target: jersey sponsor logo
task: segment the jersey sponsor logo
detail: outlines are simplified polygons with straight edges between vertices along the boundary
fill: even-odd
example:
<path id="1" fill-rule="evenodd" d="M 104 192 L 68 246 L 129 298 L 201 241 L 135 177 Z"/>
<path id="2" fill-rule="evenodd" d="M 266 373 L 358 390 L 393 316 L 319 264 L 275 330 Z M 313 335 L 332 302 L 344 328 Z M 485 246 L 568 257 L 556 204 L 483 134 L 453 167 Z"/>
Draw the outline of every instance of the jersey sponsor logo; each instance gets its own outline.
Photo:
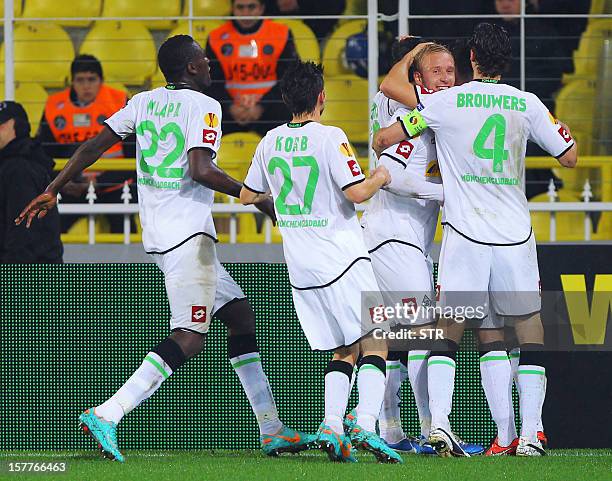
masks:
<path id="1" fill-rule="evenodd" d="M 203 138 L 202 142 L 208 144 L 214 145 L 216 141 L 217 137 L 217 131 L 213 130 L 203 129 Z"/>
<path id="2" fill-rule="evenodd" d="M 566 143 L 569 143 L 572 139 L 571 135 L 570 135 L 561 125 L 558 130 L 558 132 Z"/>
<path id="3" fill-rule="evenodd" d="M 211 113 L 207 113 L 204 117 L 204 120 L 206 125 L 211 128 L 217 128 L 219 124 L 219 120 L 218 116 L 214 113 L 210 112 Z"/>
<path id="4" fill-rule="evenodd" d="M 419 103 L 416 107 L 416 108 L 418 111 L 422 111 L 425 108 L 423 104 L 419 102 Z"/>
<path id="5" fill-rule="evenodd" d="M 414 145 L 411 142 L 407 141 L 403 141 L 398 144 L 398 145 L 396 149 L 396 154 L 400 155 L 401 156 L 405 159 L 407 160 L 410 156 L 414 149 Z"/>
<path id="6" fill-rule="evenodd" d="M 436 159 L 431 161 L 430 161 L 427 166 L 425 174 L 426 177 L 441 177 L 438 161 Z"/>
<path id="7" fill-rule="evenodd" d="M 205 323 L 206 321 L 207 316 L 206 315 L 207 311 L 207 307 L 203 306 L 193 305 L 191 308 L 191 321 L 195 323 Z"/>
<path id="8" fill-rule="evenodd" d="M 354 153 L 350 144 L 348 143 L 341 143 L 340 146 L 340 152 L 347 157 L 355 157 Z"/>
<path id="9" fill-rule="evenodd" d="M 356 177 L 362 174 L 359 164 L 354 160 L 352 159 L 346 162 L 353 176 Z"/>

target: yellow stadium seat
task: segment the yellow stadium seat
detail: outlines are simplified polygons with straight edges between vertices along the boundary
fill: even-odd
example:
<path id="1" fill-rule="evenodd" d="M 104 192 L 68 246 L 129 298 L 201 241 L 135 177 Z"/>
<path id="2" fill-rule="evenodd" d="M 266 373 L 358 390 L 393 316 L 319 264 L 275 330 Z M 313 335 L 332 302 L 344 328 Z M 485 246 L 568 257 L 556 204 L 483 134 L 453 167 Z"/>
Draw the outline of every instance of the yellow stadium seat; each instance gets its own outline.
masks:
<path id="1" fill-rule="evenodd" d="M 20 0 L 16 0 L 13 2 L 14 6 L 14 16 L 16 17 L 20 17 L 22 13 L 22 1 Z M 0 23 L 4 21 L 4 1 L 0 0 Z"/>
<path id="2" fill-rule="evenodd" d="M 556 212 L 556 241 L 579 241 L 584 240 L 584 213 L 580 212 Z M 536 239 L 536 241 L 541 242 L 550 241 L 550 214 L 547 212 L 532 212 L 531 215 L 532 224 Z M 564 189 L 557 192 L 557 203 L 570 202 L 582 202 L 577 192 L 569 192 Z M 529 202 L 549 202 L 548 194 L 544 193 L 531 198 Z"/>
<path id="3" fill-rule="evenodd" d="M 146 3 L 146 8 L 143 8 L 144 4 L 133 0 L 104 0 L 102 12 L 103 17 L 167 17 L 176 17 L 181 15 L 181 4 L 180 0 L 174 0 L 154 1 Z M 173 20 L 157 20 L 143 22 L 148 28 L 157 29 L 170 29 L 176 22 Z"/>
<path id="4" fill-rule="evenodd" d="M 25 108 L 31 127 L 31 133 L 33 137 L 36 134 L 48 95 L 44 88 L 38 84 L 30 82 L 15 82 L 15 101 L 19 102 Z M 0 96 L 4 98 L 5 83 L 0 83 Z"/>
<path id="5" fill-rule="evenodd" d="M 604 240 L 608 241 L 612 240 L 612 212 L 602 212 L 602 213 L 597 225 L 597 231 L 592 237 L 593 240 Z"/>
<path id="6" fill-rule="evenodd" d="M 220 16 L 231 15 L 231 0 L 193 0 L 193 12 L 195 16 Z M 187 0 L 183 2 L 183 15 L 187 16 L 189 13 L 189 3 Z"/>
<path id="7" fill-rule="evenodd" d="M 55 2 L 47 0 L 26 0 L 23 12 L 23 18 L 54 18 L 77 17 L 96 17 L 100 15 L 101 7 L 101 0 L 76 0 Z M 53 22 L 65 26 L 87 26 L 91 24 L 91 20 L 63 20 Z M 20 3 L 20 0 L 15 0 L 15 3 Z"/>
<path id="8" fill-rule="evenodd" d="M 353 75 L 330 78 L 326 78 L 325 83 L 326 100 L 325 107 L 322 117 L 322 123 L 339 127 L 345 132 L 350 141 L 357 143 L 368 143 L 368 114 L 368 82 L 364 79 Z"/>
<path id="9" fill-rule="evenodd" d="M 608 14 L 612 13 L 612 0 L 592 0 L 591 3 L 590 14 Z"/>
<path id="10" fill-rule="evenodd" d="M 43 86 L 57 88 L 64 87 L 70 72 L 70 65 L 75 56 L 72 42 L 69 36 L 60 26 L 49 23 L 38 22 L 34 24 L 18 24 L 14 31 L 14 39 L 15 79 L 28 81 L 34 80 Z M 0 78 L 4 79 L 4 63 L 5 53 L 3 44 L 0 54 Z"/>
<path id="11" fill-rule="evenodd" d="M 599 68 L 601 61 L 601 53 L 605 40 L 612 38 L 612 19 L 594 19 L 589 22 L 585 31 L 581 37 L 578 48 L 573 54 L 575 71 L 573 74 L 565 74 L 562 82 L 567 83 L 575 79 L 588 78 L 595 78 L 598 74 Z"/>
<path id="12" fill-rule="evenodd" d="M 362 15 L 367 14 L 367 0 L 347 0 L 345 10 L 343 15 Z"/>
<path id="13" fill-rule="evenodd" d="M 276 19 L 277 22 L 287 25 L 290 29 L 293 35 L 297 52 L 301 60 L 306 61 L 312 61 L 316 63 L 320 63 L 320 49 L 318 41 L 314 33 L 303 21 L 297 20 Z"/>
<path id="14" fill-rule="evenodd" d="M 89 239 L 88 235 L 89 231 L 88 217 L 81 217 L 68 229 L 67 233 L 61 235 L 61 239 L 63 243 L 87 243 Z M 107 218 L 103 216 L 95 216 L 95 232 L 96 236 L 99 234 L 110 233 L 110 225 Z"/>
<path id="15" fill-rule="evenodd" d="M 345 49 L 346 39 L 350 36 L 364 31 L 366 24 L 366 20 L 352 20 L 340 25 L 331 35 L 327 42 L 323 51 L 322 63 L 324 68 L 325 75 L 329 77 L 350 74 L 354 73 L 344 64 L 343 53 Z"/>
<path id="16" fill-rule="evenodd" d="M 253 132 L 247 132 L 243 133 L 233 133 L 222 137 L 221 144 L 217 158 L 217 163 L 219 167 L 225 170 L 240 181 L 244 180 L 256 148 L 261 138 L 259 135 Z"/>
<path id="17" fill-rule="evenodd" d="M 223 21 L 217 20 L 205 20 L 203 21 L 194 21 L 192 24 L 192 36 L 204 49 L 210 32 L 224 23 Z M 158 67 L 151 80 L 151 87 L 156 88 L 161 87 L 166 85 L 166 80 Z M 170 32 L 167 38 L 181 34 L 189 34 L 189 26 L 187 21 L 182 21 Z"/>
<path id="18" fill-rule="evenodd" d="M 125 22 L 113 21 L 106 22 L 97 22 L 87 35 L 80 49 L 80 54 L 91 54 L 97 57 L 102 64 L 106 80 L 110 82 L 120 82 L 130 85 L 135 84 L 142 85 L 156 70 L 156 50 L 153 38 L 143 23 L 130 21 Z"/>

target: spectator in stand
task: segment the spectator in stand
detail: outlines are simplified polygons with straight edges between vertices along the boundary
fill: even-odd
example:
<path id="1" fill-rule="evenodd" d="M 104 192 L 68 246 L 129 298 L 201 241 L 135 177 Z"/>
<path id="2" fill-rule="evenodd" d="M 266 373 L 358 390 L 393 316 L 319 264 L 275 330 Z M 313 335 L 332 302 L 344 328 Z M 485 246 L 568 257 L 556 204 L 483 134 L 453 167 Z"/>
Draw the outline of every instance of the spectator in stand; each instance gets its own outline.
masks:
<path id="1" fill-rule="evenodd" d="M 245 16 L 262 16 L 265 11 L 264 0 L 232 0 L 232 13 L 236 18 L 211 31 L 206 46 L 206 54 L 210 61 L 212 85 L 207 93 L 221 103 L 223 115 L 223 133 L 254 130 L 261 135 L 291 118 L 282 100 L 278 80 L 283 76 L 288 64 L 297 59 L 293 36 L 287 26 L 270 20 L 240 19 Z"/>
<path id="2" fill-rule="evenodd" d="M 73 154 L 80 144 L 95 136 L 103 129 L 105 120 L 127 104 L 127 93 L 104 84 L 102 65 L 93 55 L 78 55 L 71 64 L 71 86 L 50 96 L 47 100 L 37 135 L 48 155 L 55 158 L 68 158 Z M 87 178 L 79 178 L 71 187 L 62 191 L 62 202 L 67 203 L 84 202 L 87 189 L 90 179 L 97 184 L 97 202 L 120 203 L 124 181 L 134 184 L 135 172 L 108 171 L 101 173 L 90 172 Z M 135 157 L 135 139 L 132 137 L 108 150 L 103 157 L 110 158 Z M 123 232 L 123 215 L 108 216 L 112 232 Z M 62 217 L 62 231 L 66 232 L 79 216 L 69 215 Z M 136 199 L 136 190 L 131 188 L 132 198 Z"/>
<path id="3" fill-rule="evenodd" d="M 285 15 L 294 17 L 307 16 L 336 15 L 342 15 L 346 7 L 346 0 L 266 0 L 266 11 L 268 15 L 275 16 L 280 16 Z M 338 19 L 306 19 L 304 21 L 311 29 L 319 41 L 325 39 L 334 29 L 338 22 Z"/>
<path id="4" fill-rule="evenodd" d="M 14 221 L 32 198 L 45 189 L 50 182 L 54 162 L 43 150 L 40 143 L 30 138 L 30 125 L 26 112 L 20 104 L 12 101 L 0 102 L 0 263 L 62 263 L 63 248 L 60 238 L 60 222 L 58 210 L 54 208 L 42 219 L 33 224 L 29 230 L 24 225 L 16 226 Z"/>

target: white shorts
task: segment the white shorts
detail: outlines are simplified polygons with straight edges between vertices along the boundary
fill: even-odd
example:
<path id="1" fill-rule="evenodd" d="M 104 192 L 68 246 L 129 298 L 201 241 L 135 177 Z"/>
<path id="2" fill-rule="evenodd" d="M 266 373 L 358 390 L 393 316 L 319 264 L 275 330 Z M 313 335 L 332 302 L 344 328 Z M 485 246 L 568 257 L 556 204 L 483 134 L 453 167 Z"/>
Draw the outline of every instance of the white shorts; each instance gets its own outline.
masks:
<path id="1" fill-rule="evenodd" d="M 171 312 L 170 329 L 184 329 L 194 331 L 201 334 L 207 333 L 210 326 L 211 318 L 215 312 L 233 299 L 245 297 L 241 289 L 222 266 L 217 258 L 214 241 L 205 235 L 200 235 L 191 239 L 175 249 L 164 254 L 150 254 L 164 275 L 165 285 Z"/>
<path id="2" fill-rule="evenodd" d="M 454 309 L 471 306 L 475 309 L 484 306 L 484 316 L 490 311 L 503 316 L 524 316 L 541 310 L 540 283 L 535 237 L 533 233 L 525 243 L 508 246 L 494 246 L 471 241 L 449 226 L 445 226 L 440 256 L 438 283 L 440 292 L 440 304 L 444 309 L 448 306 Z M 491 318 L 488 322 L 503 325 L 500 319 Z M 483 314 L 466 317 L 483 318 Z M 489 328 L 496 327 L 490 324 Z"/>
<path id="3" fill-rule="evenodd" d="M 359 260 L 342 276 L 331 284 L 325 287 L 306 289 L 292 289 L 293 298 L 296 312 L 303 331 L 310 345 L 313 350 L 333 350 L 339 347 L 353 344 L 367 334 L 362 327 L 362 319 L 368 318 L 370 308 L 381 305 L 382 301 L 371 264 L 368 260 Z M 362 292 L 366 293 L 367 297 L 362 303 Z"/>
<path id="4" fill-rule="evenodd" d="M 392 324 L 417 325 L 423 325 L 435 322 L 434 311 L 426 308 L 435 306 L 432 265 L 420 250 L 412 246 L 398 242 L 392 241 L 382 245 L 370 253 L 372 261 L 372 266 L 386 306 L 396 306 L 409 305 L 417 315 L 406 318 L 402 313 L 399 318 L 392 319 Z"/>

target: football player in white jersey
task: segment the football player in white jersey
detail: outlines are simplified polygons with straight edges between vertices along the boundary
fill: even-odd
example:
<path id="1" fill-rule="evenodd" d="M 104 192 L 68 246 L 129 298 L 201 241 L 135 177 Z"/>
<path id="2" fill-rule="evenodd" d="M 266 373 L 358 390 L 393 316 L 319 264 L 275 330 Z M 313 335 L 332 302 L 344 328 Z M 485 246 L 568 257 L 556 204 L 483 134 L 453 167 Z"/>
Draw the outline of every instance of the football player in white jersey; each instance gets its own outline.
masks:
<path id="1" fill-rule="evenodd" d="M 470 42 L 474 80 L 462 86 L 433 94 L 426 106 L 420 105 L 376 140 L 383 146 L 417 135 L 428 127 L 435 131 L 445 199 L 444 218 L 445 228 L 441 254 L 439 279 L 442 305 L 453 310 L 472 308 L 472 313 L 492 299 L 490 308 L 514 324 L 521 351 L 518 373 L 522 427 L 516 455 L 535 456 L 546 454 L 537 435 L 546 388 L 543 326 L 539 314 L 541 306 L 536 248 L 523 184 L 524 162 L 527 139 L 534 141 L 558 159 L 562 166 L 573 168 L 577 161 L 576 145 L 567 127 L 555 120 L 536 95 L 499 83 L 510 60 L 511 50 L 508 33 L 501 27 L 482 22 L 476 27 Z M 450 430 L 448 416 L 451 410 L 456 352 L 465 325 L 443 317 L 438 324 L 444 329 L 446 339 L 431 356 L 428 364 L 430 407 L 432 414 L 430 441 L 441 455 L 464 455 Z M 418 104 L 416 95 L 406 103 L 410 106 Z"/>
<path id="2" fill-rule="evenodd" d="M 325 374 L 325 418 L 319 429 L 317 442 L 332 460 L 352 461 L 351 445 L 372 452 L 380 462 L 402 462 L 401 457 L 376 434 L 375 427 L 381 408 L 384 393 L 387 349 L 385 341 L 372 336 L 373 324 L 361 321 L 370 317 L 370 311 L 382 303 L 368 252 L 363 239 L 354 204 L 366 201 L 391 180 L 385 167 L 376 168 L 367 179 L 361 170 L 346 136 L 340 128 L 320 124 L 320 119 L 325 101 L 322 67 L 311 62 L 296 62 L 283 77 L 281 84 L 283 99 L 293 116 L 292 121 L 268 132 L 258 145 L 242 189 L 240 199 L 245 204 L 257 203 L 273 197 L 298 319 L 312 349 L 334 352 Z M 344 434 L 343 424 L 354 366 L 361 353 L 357 382 L 360 400 L 356 423 L 349 433 L 350 442 Z"/>
<path id="3" fill-rule="evenodd" d="M 100 444 L 104 455 L 119 462 L 124 460 L 118 446 L 116 430 L 121 419 L 150 396 L 182 365 L 202 351 L 212 316 L 216 315 L 228 327 L 228 353 L 231 363 L 241 382 L 258 421 L 262 450 L 269 455 L 303 450 L 315 438 L 287 428 L 281 423 L 267 378 L 262 368 L 255 333 L 255 316 L 243 292 L 218 261 L 215 249 L 216 235 L 211 212 L 215 190 L 238 198 L 242 184 L 216 166 L 215 159 L 221 141 L 221 108 L 219 102 L 202 93 L 210 84 L 210 70 L 208 60 L 199 44 L 188 35 L 177 35 L 166 40 L 157 53 L 159 65 L 168 86 L 136 94 L 125 107 L 108 119 L 102 133 L 80 146 L 66 166 L 45 191 L 27 206 L 15 222 L 26 220 L 28 227 L 35 217 L 43 218 L 48 209 L 57 204 L 57 194 L 65 183 L 93 163 L 112 145 L 135 132 L 137 137 L 138 194 L 145 252 L 151 255 L 163 273 L 171 312 L 171 334 L 148 353 L 140 366 L 118 391 L 103 404 L 87 410 L 79 418 L 80 426 Z M 260 210 L 274 217 L 272 203 L 268 201 L 259 204 Z"/>

